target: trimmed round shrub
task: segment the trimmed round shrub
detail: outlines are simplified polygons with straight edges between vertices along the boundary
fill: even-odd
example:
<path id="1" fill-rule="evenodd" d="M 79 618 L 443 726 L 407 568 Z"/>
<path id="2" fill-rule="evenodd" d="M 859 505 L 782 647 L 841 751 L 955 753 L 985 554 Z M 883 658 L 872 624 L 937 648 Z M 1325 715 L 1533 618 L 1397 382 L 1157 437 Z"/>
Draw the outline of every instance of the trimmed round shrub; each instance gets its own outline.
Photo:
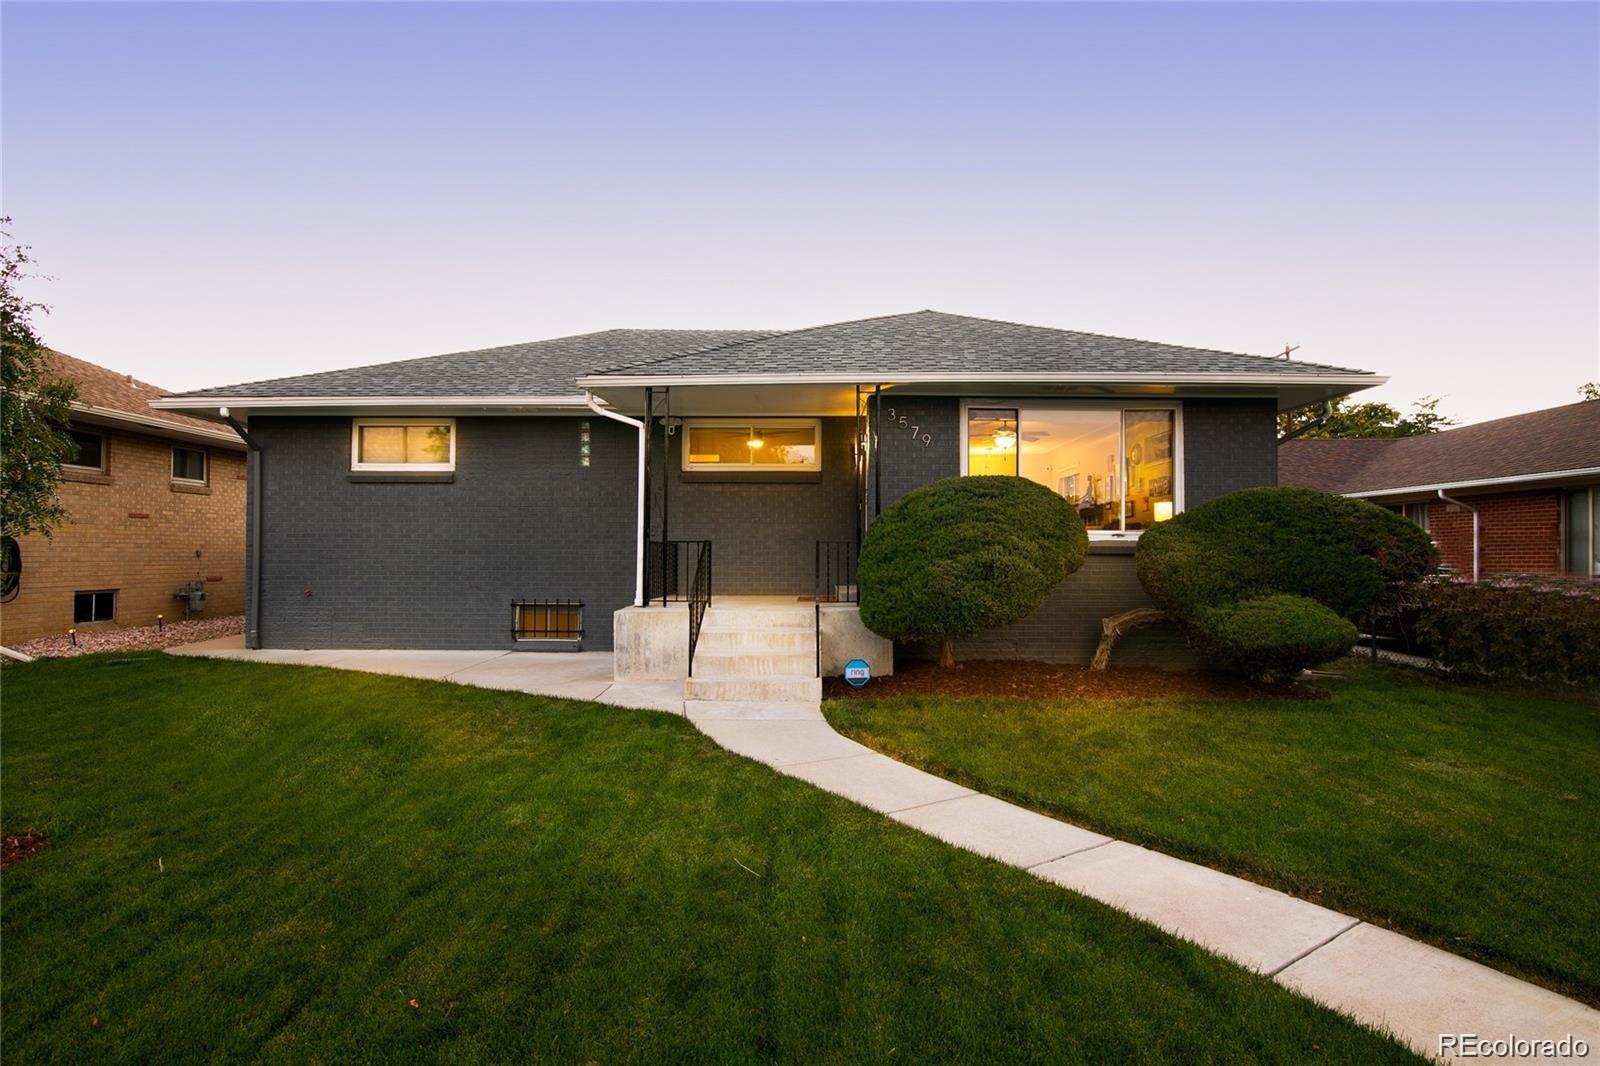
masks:
<path id="1" fill-rule="evenodd" d="M 882 512 L 870 526 L 858 564 L 861 621 L 876 634 L 895 640 L 941 643 L 940 663 L 953 664 L 953 640 L 1018 620 L 1036 609 L 1067 575 L 1084 564 L 1088 537 L 1079 515 L 1066 500 L 1041 485 L 1019 477 L 1003 476 L 948 477 L 913 491 Z"/>
<path id="2" fill-rule="evenodd" d="M 1218 667 L 1250 677 L 1273 679 L 1292 677 L 1306 666 L 1324 662 L 1348 652 L 1358 637 L 1357 627 L 1318 602 L 1301 596 L 1278 594 L 1202 610 L 1192 621 L 1191 632 L 1195 646 Z"/>
<path id="3" fill-rule="evenodd" d="M 1420 579 L 1435 566 L 1436 550 L 1428 535 L 1404 517 L 1370 503 L 1302 488 L 1257 488 L 1222 496 L 1144 532 L 1136 552 L 1136 571 L 1143 587 L 1221 667 L 1239 669 L 1262 654 L 1259 646 L 1239 646 L 1234 654 L 1224 648 L 1225 639 L 1246 634 L 1220 618 L 1202 619 L 1209 612 L 1280 594 L 1312 601 L 1340 619 L 1352 620 L 1382 601 L 1394 589 Z M 1298 644 L 1287 637 L 1273 672 L 1286 672 L 1297 658 L 1300 666 L 1310 666 L 1334 656 L 1320 653 L 1325 644 L 1314 641 Z"/>

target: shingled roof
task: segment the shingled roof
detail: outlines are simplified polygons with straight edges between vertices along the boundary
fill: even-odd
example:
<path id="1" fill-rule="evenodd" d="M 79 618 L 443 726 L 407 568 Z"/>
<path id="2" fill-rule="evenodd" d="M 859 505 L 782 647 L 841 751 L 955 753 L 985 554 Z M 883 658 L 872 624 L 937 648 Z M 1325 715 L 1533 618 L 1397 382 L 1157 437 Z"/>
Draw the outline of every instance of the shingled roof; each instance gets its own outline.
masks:
<path id="1" fill-rule="evenodd" d="M 581 400 L 584 392 L 576 386 L 577 377 L 594 369 L 706 348 L 770 335 L 770 331 L 648 329 L 613 329 L 594 333 L 225 386 L 179 394 L 181 398 L 434 397 L 530 397 Z"/>
<path id="2" fill-rule="evenodd" d="M 1600 472 L 1600 401 L 1584 401 L 1415 437 L 1371 440 L 1293 440 L 1279 448 L 1279 483 L 1351 495 L 1383 495 L 1476 483 L 1550 480 L 1551 476 L 1576 471 Z"/>
<path id="3" fill-rule="evenodd" d="M 584 381 L 627 379 L 770 375 L 898 378 L 947 374 L 1106 376 L 1112 379 L 1131 376 L 1261 376 L 1290 379 L 1336 374 L 1375 377 L 1370 372 L 1312 363 L 1109 336 L 924 310 L 772 334 L 597 370 Z"/>
<path id="4" fill-rule="evenodd" d="M 931 375 L 1031 375 L 1037 378 L 1126 380 L 1188 378 L 1266 383 L 1335 379 L 1359 388 L 1382 381 L 1371 373 L 1320 364 L 1120 338 L 927 311 L 787 331 L 617 329 L 568 337 L 178 393 L 174 400 L 415 399 L 484 398 L 581 403 L 586 385 L 695 376 L 731 379 L 782 377 L 885 381 Z"/>
<path id="5" fill-rule="evenodd" d="M 242 448 L 243 444 L 232 430 L 220 427 L 216 423 L 168 411 L 151 409 L 150 402 L 168 394 L 159 387 L 105 367 L 52 350 L 50 354 L 50 377 L 57 379 L 68 379 L 76 384 L 76 396 L 71 408 L 86 421 L 119 424 L 156 433 L 166 432 L 185 437 L 201 436 L 228 440 Z"/>

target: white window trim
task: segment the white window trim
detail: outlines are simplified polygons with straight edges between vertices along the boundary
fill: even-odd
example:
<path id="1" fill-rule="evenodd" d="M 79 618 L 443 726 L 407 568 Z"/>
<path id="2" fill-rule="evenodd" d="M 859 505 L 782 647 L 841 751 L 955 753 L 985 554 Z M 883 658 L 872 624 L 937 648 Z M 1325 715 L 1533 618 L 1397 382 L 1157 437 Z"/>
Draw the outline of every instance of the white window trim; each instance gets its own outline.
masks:
<path id="1" fill-rule="evenodd" d="M 1183 405 L 1181 401 L 1166 401 L 1133 399 L 1098 401 L 1055 400 L 1024 398 L 1005 398 L 964 399 L 960 406 L 960 475 L 968 476 L 970 418 L 969 409 L 1018 409 L 1020 422 L 1024 410 L 1075 411 L 1112 410 L 1117 411 L 1172 410 L 1174 414 L 1173 466 L 1174 470 L 1173 499 L 1175 516 L 1185 510 L 1185 462 Z M 1130 542 L 1138 540 L 1144 530 L 1087 530 L 1088 536 L 1091 541 Z M 1119 419 L 1119 454 L 1126 458 L 1125 420 Z M 1118 478 L 1126 493 L 1126 476 Z"/>
<path id="2" fill-rule="evenodd" d="M 456 467 L 457 426 L 455 418 L 403 417 L 352 418 L 351 437 L 351 472 L 453 472 Z M 359 461 L 360 451 L 360 430 L 364 427 L 388 427 L 414 425 L 447 425 L 449 430 L 449 461 L 444 463 L 367 463 Z"/>
<path id="3" fill-rule="evenodd" d="M 209 484 L 209 475 L 211 471 L 209 449 L 203 446 L 191 446 L 183 444 L 174 444 L 169 455 L 169 472 L 178 450 L 199 452 L 202 456 L 202 466 L 203 476 L 199 480 L 175 476 L 171 476 L 171 481 L 177 484 L 197 486 L 204 486 Z"/>
<path id="4" fill-rule="evenodd" d="M 725 418 L 692 418 L 684 420 L 681 448 L 681 469 L 686 472 L 757 473 L 789 472 L 798 473 L 813 473 L 821 470 L 823 444 L 821 419 L 761 418 L 729 419 Z M 757 426 L 766 429 L 811 428 L 815 436 L 814 460 L 807 464 L 777 463 L 756 464 L 692 463 L 689 436 L 692 428 L 732 428 L 753 429 Z"/>

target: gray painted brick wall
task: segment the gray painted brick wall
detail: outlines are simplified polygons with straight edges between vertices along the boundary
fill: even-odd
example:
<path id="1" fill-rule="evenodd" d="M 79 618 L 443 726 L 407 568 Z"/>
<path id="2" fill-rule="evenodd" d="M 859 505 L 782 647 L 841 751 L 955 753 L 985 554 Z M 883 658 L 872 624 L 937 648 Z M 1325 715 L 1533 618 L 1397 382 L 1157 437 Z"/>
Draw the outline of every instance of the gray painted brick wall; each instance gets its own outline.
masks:
<path id="1" fill-rule="evenodd" d="M 565 597 L 585 600 L 585 647 L 610 648 L 613 611 L 633 601 L 637 437 L 633 429 L 604 418 L 591 418 L 592 466 L 579 467 L 577 417 L 457 418 L 457 468 L 453 484 L 350 483 L 350 418 L 253 418 L 249 427 L 264 449 L 261 643 L 267 647 L 513 648 L 511 602 L 518 598 Z"/>
<path id="2" fill-rule="evenodd" d="M 1190 399 L 1183 402 L 1183 436 L 1185 479 L 1185 508 L 1191 508 L 1237 489 L 1277 485 L 1276 403 L 1269 399 Z"/>
<path id="3" fill-rule="evenodd" d="M 753 595 L 803 595 L 812 592 L 817 540 L 853 541 L 855 537 L 853 418 L 822 419 L 822 470 L 810 480 L 777 481 L 752 474 L 685 474 L 681 468 L 682 430 L 673 435 L 669 459 L 671 477 L 667 519 L 671 539 L 712 540 L 715 593 Z M 660 536 L 661 496 L 657 490 L 652 501 L 652 539 Z"/>

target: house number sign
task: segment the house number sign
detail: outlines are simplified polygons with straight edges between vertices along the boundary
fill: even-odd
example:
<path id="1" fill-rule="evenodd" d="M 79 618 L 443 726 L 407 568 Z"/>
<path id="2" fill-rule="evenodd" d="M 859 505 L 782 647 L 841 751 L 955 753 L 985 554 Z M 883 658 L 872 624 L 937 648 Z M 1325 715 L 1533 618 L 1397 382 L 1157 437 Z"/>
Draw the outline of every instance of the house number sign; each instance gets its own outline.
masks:
<path id="1" fill-rule="evenodd" d="M 884 413 L 888 418 L 890 426 L 908 430 L 914 442 L 918 443 L 925 447 L 931 446 L 932 441 L 931 433 L 922 431 L 920 425 L 913 423 L 907 415 L 897 415 L 895 407 L 884 408 Z"/>

